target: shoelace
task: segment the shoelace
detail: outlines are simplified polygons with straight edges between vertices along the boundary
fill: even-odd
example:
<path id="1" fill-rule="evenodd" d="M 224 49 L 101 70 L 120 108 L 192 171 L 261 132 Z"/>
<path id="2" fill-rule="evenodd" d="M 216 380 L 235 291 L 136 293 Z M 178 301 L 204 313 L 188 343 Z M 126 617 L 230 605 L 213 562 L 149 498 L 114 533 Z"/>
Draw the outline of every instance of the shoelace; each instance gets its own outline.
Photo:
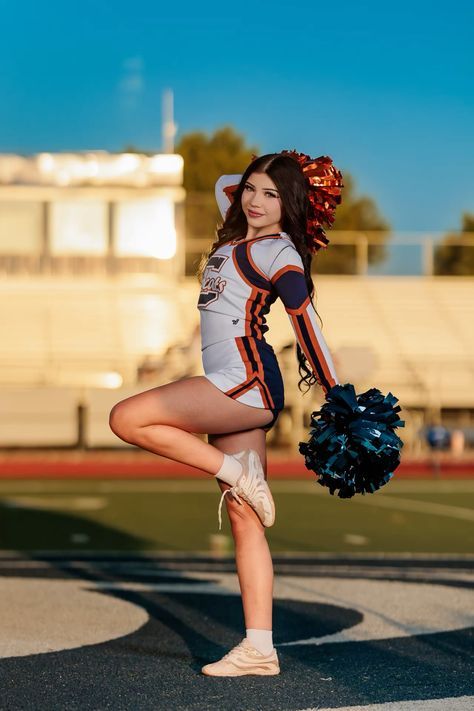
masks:
<path id="1" fill-rule="evenodd" d="M 239 653 L 244 649 L 250 656 L 258 660 L 263 654 L 251 646 L 250 648 L 244 644 L 245 638 L 221 658 L 221 661 L 225 660 L 232 661 L 232 657 Z M 262 656 L 268 656 L 267 654 Z"/>
<path id="2" fill-rule="evenodd" d="M 240 486 L 239 489 L 239 493 L 247 500 L 252 498 L 258 491 L 262 485 L 262 478 L 258 475 L 254 475 L 254 476 L 246 478 L 246 491 L 244 492 Z"/>
<path id="3" fill-rule="evenodd" d="M 238 492 L 250 505 L 250 500 L 258 491 L 258 489 L 262 487 L 262 477 L 257 474 L 256 476 L 246 476 L 245 480 L 247 487 L 247 491 L 243 491 L 242 487 L 237 484 L 223 492 L 219 505 L 218 513 L 219 525 L 219 530 L 221 530 L 221 525 L 222 521 L 221 516 L 221 509 L 224 497 L 226 493 L 230 492 L 238 501 L 240 505 L 242 503 L 239 497 Z"/>
<path id="4" fill-rule="evenodd" d="M 239 643 L 227 653 L 222 657 L 221 661 L 224 660 L 229 660 L 233 656 L 240 651 L 243 645 L 243 640 Z"/>
<path id="5" fill-rule="evenodd" d="M 235 486 L 224 491 L 221 497 L 218 510 L 219 530 L 221 530 L 222 519 L 221 515 L 221 511 L 223 500 L 226 494 L 230 492 L 235 499 L 242 505 L 242 503 L 236 491 L 235 490 Z"/>

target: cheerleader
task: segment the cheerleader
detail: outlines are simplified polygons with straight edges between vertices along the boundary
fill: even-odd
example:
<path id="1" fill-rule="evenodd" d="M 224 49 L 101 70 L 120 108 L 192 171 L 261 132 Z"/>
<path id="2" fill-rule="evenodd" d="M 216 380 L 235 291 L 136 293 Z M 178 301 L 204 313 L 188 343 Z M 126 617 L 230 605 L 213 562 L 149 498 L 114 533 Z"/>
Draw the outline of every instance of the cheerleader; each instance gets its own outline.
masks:
<path id="1" fill-rule="evenodd" d="M 340 203 L 341 175 L 326 156 L 316 159 L 291 151 L 255 157 L 242 175 L 221 176 L 216 185 L 216 196 L 224 221 L 208 254 L 203 257 L 198 271 L 201 287 L 197 305 L 200 316 L 203 375 L 182 379 L 125 399 L 114 406 L 110 414 L 110 427 L 119 438 L 162 456 L 202 469 L 215 477 L 222 493 L 218 511 L 219 529 L 221 525 L 221 508 L 224 497 L 235 546 L 237 572 L 242 596 L 246 636 L 220 660 L 205 665 L 201 671 L 208 676 L 275 675 L 281 671 L 272 638 L 273 565 L 264 530 L 275 522 L 275 508 L 266 473 L 266 433 L 273 427 L 284 405 L 283 381 L 274 350 L 264 337 L 268 329 L 265 318 L 275 300 L 280 297 L 295 333 L 300 374 L 308 386 L 318 383 L 326 394 L 338 381 L 331 355 L 318 326 L 312 299 L 314 288 L 311 276 L 312 254 L 328 244 L 321 222 L 331 223 L 336 204 Z M 207 433 L 207 443 L 194 435 Z"/>

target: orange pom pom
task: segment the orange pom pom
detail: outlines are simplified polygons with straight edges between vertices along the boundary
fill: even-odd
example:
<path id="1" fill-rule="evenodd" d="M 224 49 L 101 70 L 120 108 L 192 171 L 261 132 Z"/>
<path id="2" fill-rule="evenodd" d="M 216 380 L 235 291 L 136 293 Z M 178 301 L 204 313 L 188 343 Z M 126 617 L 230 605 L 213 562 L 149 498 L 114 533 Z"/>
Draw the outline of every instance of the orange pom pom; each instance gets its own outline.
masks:
<path id="1" fill-rule="evenodd" d="M 312 159 L 309 155 L 292 151 L 282 150 L 281 154 L 290 156 L 298 162 L 306 179 L 308 187 L 308 197 L 311 205 L 307 219 L 307 232 L 310 237 L 308 244 L 310 251 L 314 253 L 321 248 L 326 248 L 329 242 L 322 225 L 326 224 L 329 228 L 334 223 L 336 206 L 341 203 L 341 194 L 343 185 L 341 172 L 335 167 L 331 158 L 327 156 L 321 156 Z"/>

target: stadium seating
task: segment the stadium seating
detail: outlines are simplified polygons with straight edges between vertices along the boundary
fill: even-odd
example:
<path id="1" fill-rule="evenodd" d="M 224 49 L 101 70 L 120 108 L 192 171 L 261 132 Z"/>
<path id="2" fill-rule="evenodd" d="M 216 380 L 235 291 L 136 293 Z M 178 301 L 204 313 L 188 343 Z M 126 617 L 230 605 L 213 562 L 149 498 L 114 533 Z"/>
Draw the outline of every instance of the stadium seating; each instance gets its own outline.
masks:
<path id="1" fill-rule="evenodd" d="M 198 349 L 194 351 L 191 371 L 182 368 L 186 345 L 199 321 L 196 305 L 200 286 L 195 277 L 182 279 L 180 283 L 163 282 L 150 275 L 141 278 L 106 281 L 92 278 L 56 279 L 6 279 L 0 290 L 0 314 L 3 336 L 0 343 L 0 391 L 7 410 L 15 419 L 23 407 L 26 421 L 42 412 L 50 412 L 52 422 L 60 422 L 57 442 L 73 442 L 76 431 L 71 423 L 79 393 L 98 391 L 89 398 L 94 413 L 87 437 L 90 442 L 108 444 L 115 438 L 100 425 L 110 402 L 127 397 L 120 392 L 140 391 L 192 373 L 202 373 Z M 353 381 L 358 390 L 375 386 L 386 392 L 392 391 L 406 408 L 450 407 L 472 409 L 474 405 L 474 329 L 474 280 L 467 277 L 434 277 L 321 275 L 315 279 L 315 304 L 323 323 L 322 330 L 333 355 L 341 382 Z M 307 410 L 322 399 L 316 390 L 301 404 L 296 386 L 298 378 L 296 356 L 290 351 L 290 357 L 281 358 L 288 408 Z M 267 318 L 270 329 L 266 337 L 278 353 L 295 339 L 281 302 L 276 302 Z M 48 443 L 54 432 L 42 422 L 40 430 L 33 424 L 14 437 L 15 443 L 36 441 L 39 432 L 41 441 Z M 155 375 L 142 383 L 136 375 L 146 356 L 158 363 Z M 12 443 L 13 424 L 2 431 L 0 445 Z M 60 390 L 61 398 L 52 397 L 56 387 Z M 58 414 L 62 406 L 64 419 Z"/>
<path id="2" fill-rule="evenodd" d="M 78 440 L 78 411 L 79 393 L 76 388 L 46 387 L 34 387 L 36 388 L 18 387 L 1 390 L 0 427 L 0 446 L 17 447 L 36 447 L 55 446 L 74 447 Z"/>

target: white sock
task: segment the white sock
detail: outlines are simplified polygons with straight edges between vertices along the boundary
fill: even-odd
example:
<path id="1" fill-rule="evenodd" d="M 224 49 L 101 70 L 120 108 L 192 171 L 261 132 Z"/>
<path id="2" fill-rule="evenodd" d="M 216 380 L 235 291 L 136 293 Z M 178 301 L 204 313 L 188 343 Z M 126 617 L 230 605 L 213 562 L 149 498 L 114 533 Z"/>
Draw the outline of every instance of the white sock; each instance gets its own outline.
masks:
<path id="1" fill-rule="evenodd" d="M 264 655 L 269 655 L 274 648 L 272 638 L 272 630 L 249 628 L 251 629 L 246 629 L 246 637 L 253 646 Z"/>
<path id="2" fill-rule="evenodd" d="M 234 455 L 228 455 L 224 453 L 224 459 L 221 467 L 215 476 L 225 482 L 233 486 L 236 484 L 238 479 L 242 473 L 242 465 Z"/>

